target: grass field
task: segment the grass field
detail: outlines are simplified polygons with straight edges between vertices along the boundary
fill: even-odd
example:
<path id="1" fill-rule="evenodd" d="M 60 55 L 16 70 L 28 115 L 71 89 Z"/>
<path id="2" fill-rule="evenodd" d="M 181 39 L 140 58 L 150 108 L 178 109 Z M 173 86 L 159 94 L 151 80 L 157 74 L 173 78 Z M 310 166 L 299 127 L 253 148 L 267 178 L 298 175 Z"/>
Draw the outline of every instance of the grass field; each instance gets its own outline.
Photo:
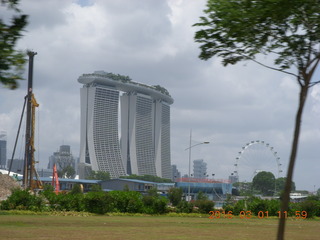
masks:
<path id="1" fill-rule="evenodd" d="M 231 239 L 240 240 L 251 239 L 260 240 L 275 239 L 277 230 L 278 220 L 274 218 L 262 219 L 255 218 L 249 219 L 242 219 L 238 218 L 228 219 L 210 219 L 206 217 L 181 217 L 159 216 L 62 216 L 35 215 L 0 215 L 0 240 L 11 239 L 54 240 L 58 239 L 63 240 L 86 239 L 95 240 L 106 239 L 110 240 L 119 239 L 137 239 L 141 240 L 158 239 L 222 239 L 226 240 Z M 320 239 L 320 221 L 316 220 L 288 219 L 286 227 L 286 239 L 294 240 L 297 239 L 311 240 Z"/>

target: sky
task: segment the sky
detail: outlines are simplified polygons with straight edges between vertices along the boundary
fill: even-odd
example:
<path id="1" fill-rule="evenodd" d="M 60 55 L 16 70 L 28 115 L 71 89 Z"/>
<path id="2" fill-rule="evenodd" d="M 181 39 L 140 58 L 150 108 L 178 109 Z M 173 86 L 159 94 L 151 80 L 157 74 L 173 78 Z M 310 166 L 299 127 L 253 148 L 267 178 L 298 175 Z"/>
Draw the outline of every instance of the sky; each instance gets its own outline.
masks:
<path id="1" fill-rule="evenodd" d="M 182 174 L 188 173 L 189 153 L 190 135 L 192 146 L 205 141 L 211 143 L 198 145 L 191 148 L 191 159 L 203 159 L 207 164 L 207 175 L 215 174 L 214 179 L 226 179 L 235 169 L 236 159 L 244 146 L 252 141 L 260 140 L 270 144 L 280 159 L 282 171 L 279 177 L 284 177 L 287 170 L 298 100 L 299 88 L 295 79 L 288 75 L 270 70 L 252 62 L 242 62 L 232 66 L 223 67 L 220 59 L 215 57 L 205 62 L 197 57 L 200 53 L 199 44 L 194 42 L 194 35 L 198 28 L 192 26 L 202 16 L 207 1 L 201 0 L 116 0 L 49 0 L 43 1 L 25 0 L 20 3 L 21 10 L 29 16 L 29 23 L 23 37 L 19 40 L 17 49 L 35 51 L 33 80 L 35 97 L 40 105 L 37 112 L 36 143 L 36 158 L 39 162 L 38 167 L 43 169 L 47 166 L 49 157 L 63 144 L 70 145 L 74 156 L 79 157 L 80 133 L 80 86 L 77 80 L 80 75 L 98 70 L 129 76 L 132 80 L 150 85 L 161 85 L 167 89 L 175 101 L 171 106 L 171 162 L 176 165 Z M 311 89 L 303 115 L 302 127 L 294 175 L 294 179 L 297 189 L 311 191 L 320 188 L 320 85 Z M 11 157 L 27 87 L 27 81 L 20 81 L 18 90 L 9 90 L 0 84 L 0 131 L 7 131 L 7 158 Z M 238 163 L 238 170 L 247 169 L 239 175 L 240 179 L 249 181 L 257 170 L 271 169 L 277 177 L 278 173 L 276 159 L 269 147 L 261 144 L 254 144 L 243 152 Z M 20 140 L 14 158 L 23 158 L 23 145 Z M 259 60 L 272 66 L 272 59 L 262 55 Z M 9 15 L 5 8 L 0 7 L 0 12 L 4 17 Z M 25 79 L 28 67 L 26 64 Z M 319 70 L 315 74 L 319 78 Z"/>

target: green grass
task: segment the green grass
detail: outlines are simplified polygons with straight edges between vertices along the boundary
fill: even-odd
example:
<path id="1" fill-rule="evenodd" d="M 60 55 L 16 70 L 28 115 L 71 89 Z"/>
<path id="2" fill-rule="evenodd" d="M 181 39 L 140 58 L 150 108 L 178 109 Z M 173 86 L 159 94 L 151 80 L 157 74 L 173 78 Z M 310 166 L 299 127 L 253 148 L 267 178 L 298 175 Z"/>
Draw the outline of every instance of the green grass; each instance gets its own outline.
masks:
<path id="1" fill-rule="evenodd" d="M 140 239 L 144 240 L 155 239 L 205 239 L 210 239 L 239 240 L 252 239 L 267 240 L 276 238 L 278 219 L 274 218 L 262 219 L 255 218 L 249 219 L 241 219 L 237 216 L 232 219 L 225 218 L 215 219 L 210 219 L 206 216 L 202 217 L 155 216 L 93 216 L 85 214 L 81 216 L 63 216 L 41 215 L 0 215 L 0 240 L 11 239 L 54 240 L 65 240 L 86 239 L 95 240 L 106 239 L 110 240 L 117 239 Z M 287 220 L 286 229 L 286 239 L 294 240 L 297 239 L 319 239 L 320 233 L 320 220 L 297 220 L 292 218 Z"/>

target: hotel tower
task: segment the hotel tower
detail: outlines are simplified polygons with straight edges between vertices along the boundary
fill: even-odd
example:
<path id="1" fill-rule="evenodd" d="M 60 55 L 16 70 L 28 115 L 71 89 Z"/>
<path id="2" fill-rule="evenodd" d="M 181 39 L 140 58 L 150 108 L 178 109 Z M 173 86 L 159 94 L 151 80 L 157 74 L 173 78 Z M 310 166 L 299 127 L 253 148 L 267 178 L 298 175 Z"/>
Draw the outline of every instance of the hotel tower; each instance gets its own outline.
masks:
<path id="1" fill-rule="evenodd" d="M 111 178 L 115 178 L 128 174 L 144 175 L 146 174 L 171 179 L 170 138 L 170 104 L 174 103 L 167 90 L 159 86 L 151 86 L 131 81 L 130 77 L 108 73 L 102 71 L 98 71 L 91 74 L 84 74 L 77 79 L 84 86 L 81 90 L 81 129 L 79 173 L 81 179 L 90 174 L 90 170 L 99 171 L 105 171 L 110 173 Z"/>

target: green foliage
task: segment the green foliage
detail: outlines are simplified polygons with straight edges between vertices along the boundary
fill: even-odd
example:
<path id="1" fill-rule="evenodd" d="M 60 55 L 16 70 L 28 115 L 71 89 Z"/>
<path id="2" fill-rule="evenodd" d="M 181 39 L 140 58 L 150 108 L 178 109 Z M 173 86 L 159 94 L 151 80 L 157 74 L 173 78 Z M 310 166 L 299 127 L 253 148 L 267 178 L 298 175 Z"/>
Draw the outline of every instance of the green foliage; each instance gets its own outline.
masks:
<path id="1" fill-rule="evenodd" d="M 213 210 L 214 210 L 214 202 L 210 200 L 202 199 L 200 200 L 196 200 L 194 204 L 198 209 L 199 212 L 202 213 L 208 213 Z"/>
<path id="2" fill-rule="evenodd" d="M 241 211 L 246 211 L 248 210 L 248 206 L 246 200 L 241 200 L 237 202 L 236 202 L 234 206 L 233 207 L 233 214 L 237 215 L 240 214 Z M 227 210 L 226 211 L 227 213 Z"/>
<path id="3" fill-rule="evenodd" d="M 167 207 L 168 201 L 168 199 L 159 195 L 156 187 L 152 187 L 154 188 L 149 189 L 147 193 L 147 195 L 143 196 L 144 212 L 148 214 L 163 214 L 167 212 L 168 211 Z"/>
<path id="4" fill-rule="evenodd" d="M 54 187 L 51 185 L 44 185 L 44 188 L 42 192 L 40 192 L 40 195 L 44 197 L 48 202 L 52 209 L 58 202 L 58 198 L 55 192 L 54 191 Z"/>
<path id="5" fill-rule="evenodd" d="M 258 215 L 259 211 L 263 211 L 264 212 L 268 211 L 268 215 L 271 216 L 278 216 L 278 211 L 280 211 L 280 201 L 275 199 L 269 200 L 263 200 L 257 197 L 251 197 L 238 201 L 234 203 L 229 202 L 229 204 L 225 205 L 224 208 L 225 212 L 232 211 L 234 215 L 239 215 L 241 211 L 249 211 L 254 215 Z"/>
<path id="6" fill-rule="evenodd" d="M 54 191 L 53 187 L 50 185 L 45 185 L 44 189 L 41 193 L 42 196 L 48 201 L 48 205 L 51 210 L 60 211 L 84 211 L 84 205 L 83 200 L 84 196 L 81 191 L 80 185 L 76 184 L 73 188 L 70 193 L 62 193 L 56 194 Z"/>
<path id="7" fill-rule="evenodd" d="M 114 210 L 117 212 L 122 212 L 137 213 L 142 212 L 143 208 L 142 196 L 139 192 L 131 191 L 112 191 L 107 194 L 113 199 L 114 206 Z"/>
<path id="8" fill-rule="evenodd" d="M 281 211 L 287 211 L 290 199 L 291 182 L 292 180 L 297 153 L 302 117 L 303 111 L 309 88 L 320 82 L 320 80 L 312 81 L 317 68 L 320 62 L 320 50 L 319 46 L 320 42 L 320 5 L 318 0 L 310 0 L 306 1 L 296 0 L 274 0 L 252 1 L 242 0 L 236 1 L 214 0 L 208 0 L 207 5 L 207 9 L 203 12 L 207 15 L 200 18 L 200 22 L 194 25 L 203 28 L 195 33 L 195 41 L 200 43 L 201 52 L 199 56 L 202 60 L 207 60 L 214 56 L 222 57 L 222 65 L 235 64 L 240 61 L 251 60 L 267 68 L 285 73 L 295 77 L 300 88 L 299 97 L 299 104 L 295 120 L 295 124 L 289 166 L 287 173 L 288 181 L 283 196 Z M 274 57 L 274 67 L 268 66 L 256 60 L 258 55 L 262 54 Z M 284 239 L 285 218 L 281 218 L 279 224 L 278 239 Z M 293 73 L 291 68 L 297 68 Z"/>
<path id="9" fill-rule="evenodd" d="M 308 218 L 312 218 L 318 216 L 320 216 L 320 201 L 314 200 L 307 200 L 298 204 L 298 208 L 297 209 L 301 211 L 305 211 L 307 212 L 307 216 Z"/>
<path id="10" fill-rule="evenodd" d="M 101 185 L 95 184 L 93 186 L 92 184 L 90 191 L 95 192 L 102 192 L 103 191 Z"/>
<path id="11" fill-rule="evenodd" d="M 176 208 L 178 213 L 192 213 L 194 205 L 192 202 L 187 202 L 189 201 L 182 200 L 177 206 Z"/>
<path id="12" fill-rule="evenodd" d="M 83 189 L 80 184 L 75 184 L 70 192 L 70 194 L 81 194 L 83 191 Z"/>
<path id="13" fill-rule="evenodd" d="M 208 198 L 207 194 L 206 194 L 201 191 L 199 191 L 197 195 L 197 200 L 208 200 Z"/>
<path id="14" fill-rule="evenodd" d="M 71 179 L 69 178 L 74 178 L 74 177 L 76 173 L 75 169 L 70 165 L 67 166 L 60 171 L 58 171 L 58 176 L 62 178 L 67 177 L 65 178 Z"/>
<path id="15" fill-rule="evenodd" d="M 15 210 L 13 209 L 22 210 L 42 211 L 44 207 L 44 203 L 43 198 L 40 197 L 35 195 L 31 194 L 28 190 L 14 189 L 8 199 L 1 202 L 1 206 L 0 206 L 2 210 Z"/>
<path id="16" fill-rule="evenodd" d="M 286 177 L 280 177 L 282 178 L 278 178 L 275 180 L 276 188 L 276 189 L 278 193 L 284 191 L 286 181 Z M 292 181 L 291 186 L 291 191 L 295 191 L 296 189 L 295 182 Z"/>
<path id="17" fill-rule="evenodd" d="M 143 196 L 144 212 L 148 214 L 163 214 L 167 212 L 167 206 L 168 200 L 164 197 L 157 197 L 151 196 L 145 195 L 147 196 Z"/>
<path id="18" fill-rule="evenodd" d="M 320 8 L 317 0 L 304 1 L 296 0 L 288 1 L 282 0 L 276 1 L 272 0 L 258 1 L 232 1 L 208 0 L 207 7 L 205 11 L 206 16 L 200 18 L 200 22 L 194 25 L 203 28 L 195 33 L 195 41 L 201 43 L 201 51 L 200 58 L 206 60 L 214 56 L 219 56 L 223 58 L 223 65 L 233 64 L 245 60 L 255 60 L 256 54 L 262 54 L 277 53 L 275 56 L 274 64 L 279 66 L 279 70 L 285 70 L 291 67 L 306 67 L 314 61 L 314 59 L 319 59 L 319 51 L 318 46 L 320 38 L 320 30 L 319 32 L 320 18 L 319 14 Z"/>
<path id="19" fill-rule="evenodd" d="M 156 88 L 155 89 L 163 94 L 170 96 L 169 92 L 168 91 L 168 90 L 163 87 L 159 85 L 153 85 L 152 87 Z"/>
<path id="20" fill-rule="evenodd" d="M 274 175 L 270 172 L 262 171 L 263 172 L 259 172 L 253 179 L 252 184 L 253 189 L 257 190 L 264 195 L 273 195 L 275 188 L 275 179 Z"/>
<path id="21" fill-rule="evenodd" d="M 259 211 L 264 211 L 262 212 L 268 211 L 268 200 L 262 200 L 258 198 L 252 198 L 252 199 L 248 204 L 248 208 L 254 215 L 258 215 Z"/>
<path id="22" fill-rule="evenodd" d="M 131 81 L 131 78 L 128 76 L 121 75 L 119 74 L 115 74 L 110 72 L 108 73 L 101 73 L 101 74 L 99 73 L 98 75 L 103 75 L 103 76 L 111 79 L 116 81 L 129 82 Z M 87 73 L 86 75 L 88 75 Z M 98 74 L 94 74 L 96 75 Z"/>
<path id="23" fill-rule="evenodd" d="M 73 194 L 67 193 L 65 194 L 61 193 L 57 195 L 57 204 L 53 206 L 55 210 L 70 211 L 84 211 L 85 208 L 84 207 L 83 201 L 84 195 L 82 194 Z"/>
<path id="24" fill-rule="evenodd" d="M 90 192 L 86 194 L 84 200 L 83 199 L 84 204 L 84 208 L 86 212 L 87 211 L 91 213 L 103 214 L 105 213 L 114 211 L 114 199 L 108 194 L 104 192 Z"/>
<path id="25" fill-rule="evenodd" d="M 0 70 L 0 82 L 14 90 L 18 85 L 17 81 L 22 79 L 22 75 L 24 68 L 26 62 L 25 53 L 22 52 L 15 49 L 15 44 L 16 46 L 18 40 L 22 37 L 22 33 L 24 29 L 27 24 L 27 15 L 22 14 L 18 7 L 18 0 L 1 0 L 1 4 L 7 7 L 8 11 L 13 10 L 14 12 L 10 24 L 5 24 L 1 18 L 0 21 Z"/>
<path id="26" fill-rule="evenodd" d="M 235 182 L 237 183 L 233 183 L 233 186 L 237 188 L 239 192 L 240 196 L 251 196 L 253 194 L 252 189 L 252 183 L 250 182 Z"/>
<path id="27" fill-rule="evenodd" d="M 151 188 L 147 191 L 147 195 L 154 197 L 158 197 L 159 196 L 158 192 L 157 187 L 153 187 Z"/>
<path id="28" fill-rule="evenodd" d="M 183 192 L 181 188 L 171 188 L 170 190 L 169 188 L 168 194 L 168 198 L 172 204 L 173 206 L 177 206 L 182 200 Z"/>
<path id="29" fill-rule="evenodd" d="M 141 175 L 143 176 L 133 174 L 129 176 L 120 176 L 120 178 L 129 179 L 134 179 L 146 181 L 162 183 L 171 183 L 173 182 L 169 179 L 161 178 L 157 176 L 149 175 Z"/>
<path id="30" fill-rule="evenodd" d="M 93 180 L 101 180 L 105 181 L 106 180 L 110 180 L 110 176 L 109 172 L 99 171 L 91 171 L 91 174 L 90 175 L 86 177 L 86 179 Z"/>

